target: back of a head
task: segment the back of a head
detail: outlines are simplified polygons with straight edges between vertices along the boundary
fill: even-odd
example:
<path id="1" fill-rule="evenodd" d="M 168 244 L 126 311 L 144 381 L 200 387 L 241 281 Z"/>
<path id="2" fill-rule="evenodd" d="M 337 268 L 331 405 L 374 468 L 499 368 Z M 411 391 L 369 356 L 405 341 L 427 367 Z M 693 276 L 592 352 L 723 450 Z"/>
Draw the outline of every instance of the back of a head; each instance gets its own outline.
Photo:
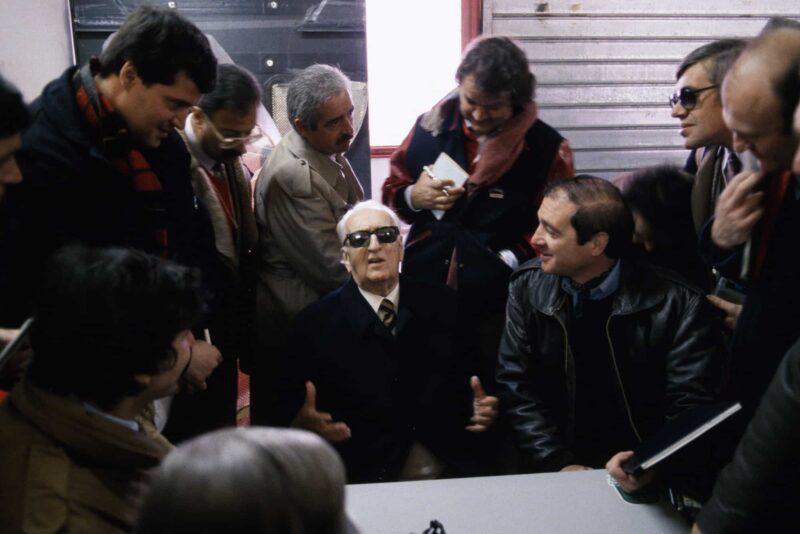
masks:
<path id="1" fill-rule="evenodd" d="M 295 75 L 290 82 L 287 91 L 287 116 L 293 124 L 295 119 L 299 119 L 302 125 L 309 130 L 316 130 L 317 125 L 318 111 L 328 99 L 346 91 L 350 92 L 351 82 L 338 68 L 323 64 L 315 64 L 304 69 Z"/>
<path id="2" fill-rule="evenodd" d="M 530 71 L 526 54 L 508 37 L 491 36 L 493 37 L 479 37 L 467 45 L 456 73 L 456 80 L 460 85 L 466 76 L 471 75 L 481 92 L 496 96 L 509 96 L 515 112 L 519 111 L 525 104 L 535 99 L 535 77 Z"/>
<path id="3" fill-rule="evenodd" d="M 683 59 L 676 72 L 676 81 L 692 66 L 699 63 L 704 63 L 710 84 L 720 85 L 728 71 L 748 42 L 741 39 L 724 39 L 711 42 L 701 46 L 691 52 Z"/>
<path id="4" fill-rule="evenodd" d="M 344 493 L 345 475 L 342 463 L 335 451 L 321 438 L 309 432 L 289 429 L 252 427 L 216 431 L 184 443 L 166 457 L 153 480 L 150 491 L 144 502 L 135 532 L 139 534 L 199 534 L 223 532 L 230 534 L 339 534 L 345 532 Z"/>
<path id="5" fill-rule="evenodd" d="M 233 64 L 220 64 L 217 70 L 216 83 L 214 90 L 202 96 L 198 105 L 207 116 L 211 117 L 216 112 L 222 109 L 227 109 L 242 113 L 246 113 L 261 102 L 261 89 L 258 82 L 251 72 L 244 68 Z"/>
<path id="6" fill-rule="evenodd" d="M 6 138 L 23 131 L 31 123 L 31 116 L 21 94 L 16 87 L 0 75 L 0 139 Z"/>
<path id="7" fill-rule="evenodd" d="M 579 175 L 572 178 L 551 183 L 544 192 L 544 197 L 555 198 L 562 196 L 577 206 L 577 210 L 571 219 L 572 226 L 576 230 L 578 243 L 583 244 L 599 232 L 605 232 L 609 238 L 604 254 L 613 259 L 624 257 L 630 249 L 634 226 L 632 214 L 619 189 L 607 180 L 589 175 Z"/>
<path id="8" fill-rule="evenodd" d="M 31 340 L 35 356 L 29 368 L 29 378 L 35 385 L 64 396 L 73 395 L 108 411 L 125 397 L 138 395 L 142 387 L 133 379 L 136 374 L 155 374 L 174 365 L 176 356 L 171 346 L 175 336 L 193 325 L 204 310 L 199 290 L 199 277 L 194 271 L 133 249 L 91 249 L 76 246 L 62 249 L 49 262 L 38 300 Z"/>
<path id="9" fill-rule="evenodd" d="M 674 255 L 683 248 L 696 249 L 696 237 L 691 210 L 692 178 L 674 166 L 662 165 L 647 168 L 634 172 L 624 186 L 623 195 L 631 209 L 639 213 L 648 224 L 657 249 Z"/>
<path id="10" fill-rule="evenodd" d="M 143 82 L 148 85 L 156 83 L 167 85 L 172 85 L 177 74 L 183 72 L 196 84 L 201 93 L 206 93 L 212 90 L 215 82 L 217 63 L 207 38 L 195 25 L 171 9 L 148 6 L 143 6 L 136 9 L 126 20 L 100 55 L 100 75 L 106 77 L 118 73 L 124 64 L 130 60 Z"/>

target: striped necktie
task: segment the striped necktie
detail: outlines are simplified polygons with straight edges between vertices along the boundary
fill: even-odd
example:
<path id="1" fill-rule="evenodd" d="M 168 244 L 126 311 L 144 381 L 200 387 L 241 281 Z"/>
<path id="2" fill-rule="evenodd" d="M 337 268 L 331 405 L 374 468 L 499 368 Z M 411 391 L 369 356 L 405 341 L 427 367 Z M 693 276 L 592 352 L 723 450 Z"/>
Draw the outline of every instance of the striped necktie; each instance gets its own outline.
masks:
<path id="1" fill-rule="evenodd" d="M 378 309 L 378 313 L 384 326 L 394 334 L 394 330 L 397 317 L 394 304 L 389 299 L 383 299 Z"/>

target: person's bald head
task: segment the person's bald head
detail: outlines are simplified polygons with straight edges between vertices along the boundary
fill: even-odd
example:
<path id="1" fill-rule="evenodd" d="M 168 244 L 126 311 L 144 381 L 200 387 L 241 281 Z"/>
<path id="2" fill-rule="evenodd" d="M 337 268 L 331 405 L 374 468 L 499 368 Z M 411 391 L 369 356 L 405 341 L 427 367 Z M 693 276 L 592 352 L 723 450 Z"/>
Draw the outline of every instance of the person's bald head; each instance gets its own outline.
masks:
<path id="1" fill-rule="evenodd" d="M 738 152 L 750 150 L 759 160 L 764 171 L 776 171 L 790 168 L 792 157 L 798 145 L 798 139 L 793 132 L 792 125 L 793 114 L 800 98 L 800 81 L 797 74 L 800 63 L 800 29 L 780 28 L 761 34 L 746 47 L 725 78 L 722 88 L 723 112 L 724 120 L 733 134 L 733 148 Z"/>

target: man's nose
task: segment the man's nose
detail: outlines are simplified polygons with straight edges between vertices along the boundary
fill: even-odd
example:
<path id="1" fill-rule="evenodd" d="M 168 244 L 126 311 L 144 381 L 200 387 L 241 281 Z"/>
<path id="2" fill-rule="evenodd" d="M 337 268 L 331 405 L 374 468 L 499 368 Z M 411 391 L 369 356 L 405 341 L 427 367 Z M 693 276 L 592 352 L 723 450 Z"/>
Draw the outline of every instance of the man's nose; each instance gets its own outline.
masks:
<path id="1" fill-rule="evenodd" d="M 376 234 L 371 234 L 369 240 L 368 250 L 376 250 L 380 249 L 380 242 L 379 242 Z"/>
<path id="2" fill-rule="evenodd" d="M 745 151 L 749 149 L 749 144 L 738 134 L 734 130 L 733 135 L 733 143 L 732 143 L 734 151 L 740 153 Z"/>
<path id="3" fill-rule="evenodd" d="M 672 107 L 671 116 L 674 118 L 683 118 L 688 115 L 688 111 L 679 103 Z"/>
<path id="4" fill-rule="evenodd" d="M 178 129 L 183 130 L 189 113 L 191 108 L 186 108 L 175 113 L 175 114 L 172 118 L 171 122 L 172 126 Z"/>
<path id="5" fill-rule="evenodd" d="M 488 117 L 488 113 L 480 106 L 477 106 L 473 108 L 471 115 L 475 121 L 480 121 L 484 120 Z"/>
<path id="6" fill-rule="evenodd" d="M 343 133 L 350 136 L 354 136 L 354 119 L 352 115 L 345 117 L 344 125 L 344 129 Z"/>

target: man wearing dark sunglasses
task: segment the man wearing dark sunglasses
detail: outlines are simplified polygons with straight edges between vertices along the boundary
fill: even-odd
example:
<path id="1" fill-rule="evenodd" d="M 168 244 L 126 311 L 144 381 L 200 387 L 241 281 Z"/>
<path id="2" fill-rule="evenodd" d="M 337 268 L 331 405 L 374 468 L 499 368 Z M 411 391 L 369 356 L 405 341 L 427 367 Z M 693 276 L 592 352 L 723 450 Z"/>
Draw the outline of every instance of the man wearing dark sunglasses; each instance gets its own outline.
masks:
<path id="1" fill-rule="evenodd" d="M 486 394 L 477 375 L 478 362 L 474 328 L 458 323 L 454 292 L 443 286 L 424 283 L 399 275 L 403 246 L 397 216 L 388 208 L 373 200 L 357 204 L 337 225 L 343 263 L 352 278 L 346 284 L 305 309 L 297 317 L 290 340 L 291 353 L 287 359 L 289 389 L 281 397 L 282 423 L 314 431 L 334 444 L 345 463 L 350 483 L 434 478 L 485 473 L 492 434 L 486 433 L 497 415 L 498 399 Z"/>
<path id="2" fill-rule="evenodd" d="M 238 362 L 241 358 L 244 368 L 252 355 L 255 326 L 255 250 L 257 242 L 256 222 L 252 208 L 251 177 L 241 158 L 246 145 L 259 137 L 260 130 L 256 123 L 257 108 L 261 101 L 260 84 L 248 70 L 232 64 L 222 64 L 217 67 L 216 85 L 212 91 L 202 96 L 187 118 L 181 135 L 191 155 L 192 185 L 196 196 L 209 212 L 215 243 L 214 269 L 203 278 L 215 297 L 207 325 L 213 343 L 222 352 L 222 363 L 209 378 L 206 391 L 178 395 L 173 401 L 169 422 L 163 433 L 177 442 L 214 429 L 236 425 Z"/>
<path id="3" fill-rule="evenodd" d="M 741 39 L 727 39 L 712 42 L 693 50 L 681 63 L 676 72 L 677 83 L 669 100 L 672 110 L 672 116 L 680 121 L 680 134 L 684 139 L 684 146 L 692 151 L 686 168 L 696 176 L 692 192 L 692 214 L 698 234 L 714 211 L 716 200 L 726 183 L 740 168 L 740 163 L 732 150 L 732 137 L 722 118 L 722 106 L 719 93 L 719 88 L 725 75 L 745 44 Z"/>

